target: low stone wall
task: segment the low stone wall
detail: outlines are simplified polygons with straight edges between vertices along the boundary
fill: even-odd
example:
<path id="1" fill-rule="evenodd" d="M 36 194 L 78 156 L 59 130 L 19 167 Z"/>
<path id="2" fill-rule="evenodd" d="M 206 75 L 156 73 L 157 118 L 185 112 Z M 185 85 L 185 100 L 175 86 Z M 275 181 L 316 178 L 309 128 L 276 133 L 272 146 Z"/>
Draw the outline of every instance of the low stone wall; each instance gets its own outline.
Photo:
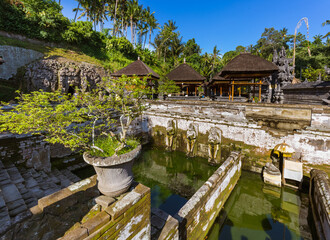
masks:
<path id="1" fill-rule="evenodd" d="M 293 105 L 256 104 L 250 103 L 230 103 L 206 101 L 162 101 L 149 101 L 150 107 L 146 113 L 149 119 L 149 126 L 151 134 L 154 139 L 156 144 L 166 145 L 166 131 L 169 121 L 175 121 L 177 133 L 173 143 L 174 150 L 186 151 L 187 147 L 187 133 L 190 124 L 198 124 L 198 135 L 196 141 L 195 154 L 204 157 L 208 157 L 208 136 L 212 128 L 218 128 L 221 132 L 221 155 L 226 156 L 231 151 L 241 150 L 246 156 L 243 162 L 246 166 L 247 161 L 251 161 L 245 169 L 259 172 L 269 159 L 271 151 L 277 144 L 285 142 L 301 154 L 304 163 L 316 165 L 329 164 L 330 146 L 330 108 L 325 106 Z"/>
<path id="2" fill-rule="evenodd" d="M 46 197 L 39 199 L 38 205 L 29 209 L 34 216 L 18 224 L 4 234 L 3 239 L 71 239 L 129 239 L 150 239 L 150 189 L 141 184 L 135 182 L 128 193 L 123 194 L 115 199 L 111 199 L 107 206 L 103 205 L 95 204 L 94 198 L 100 195 L 96 185 L 96 175 L 94 175 Z"/>
<path id="3" fill-rule="evenodd" d="M 314 221 L 319 239 L 330 239 L 330 181 L 328 175 L 324 172 L 320 170 L 313 169 L 311 172 L 310 189 L 310 200 L 312 207 Z"/>
<path id="4" fill-rule="evenodd" d="M 160 235 L 159 239 L 204 239 L 230 194 L 240 177 L 241 173 L 241 155 L 234 151 L 227 159 L 204 184 L 189 200 L 179 211 L 173 218 L 169 217 L 166 222 L 164 227 Z"/>
<path id="5" fill-rule="evenodd" d="M 66 239 L 70 240 L 77 239 L 150 239 L 150 210 L 151 206 L 150 199 L 150 189 L 141 184 L 136 184 L 132 188 L 130 192 L 119 197 L 119 199 L 106 208 L 100 207 L 99 205 L 95 205 L 87 215 L 79 222 L 69 229 L 61 239 Z"/>

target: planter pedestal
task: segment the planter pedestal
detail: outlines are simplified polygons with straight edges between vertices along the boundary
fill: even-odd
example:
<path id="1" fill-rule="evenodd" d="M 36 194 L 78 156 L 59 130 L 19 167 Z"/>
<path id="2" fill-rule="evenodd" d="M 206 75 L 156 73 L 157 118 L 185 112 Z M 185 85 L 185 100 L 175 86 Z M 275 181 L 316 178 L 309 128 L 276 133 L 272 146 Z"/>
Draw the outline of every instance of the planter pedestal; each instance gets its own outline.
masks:
<path id="1" fill-rule="evenodd" d="M 84 161 L 93 166 L 97 174 L 98 186 L 99 191 L 103 194 L 107 196 L 114 197 L 118 196 L 128 190 L 133 180 L 133 175 L 132 170 L 133 160 L 138 156 L 141 151 L 141 144 L 138 147 L 128 153 L 117 156 L 105 157 L 95 157 L 85 152 L 83 155 Z"/>

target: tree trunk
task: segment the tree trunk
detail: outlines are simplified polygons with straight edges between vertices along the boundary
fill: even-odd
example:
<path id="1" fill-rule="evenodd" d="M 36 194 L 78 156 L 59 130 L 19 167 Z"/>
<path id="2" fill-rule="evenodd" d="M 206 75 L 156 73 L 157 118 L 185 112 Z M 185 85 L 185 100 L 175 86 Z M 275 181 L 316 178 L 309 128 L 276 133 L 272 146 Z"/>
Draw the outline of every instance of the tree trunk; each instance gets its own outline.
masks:
<path id="1" fill-rule="evenodd" d="M 80 3 L 78 3 L 78 6 L 75 14 L 74 21 L 75 23 L 77 16 L 79 10 L 80 4 Z"/>
<path id="2" fill-rule="evenodd" d="M 134 44 L 133 41 L 134 41 L 133 28 L 133 16 L 131 16 L 130 19 L 131 33 L 131 43 Z"/>
<path id="3" fill-rule="evenodd" d="M 148 50 L 150 48 L 151 38 L 151 32 L 152 34 L 151 29 L 150 27 L 149 32 L 149 37 Z"/>
<path id="4" fill-rule="evenodd" d="M 117 10 L 118 0 L 116 0 L 115 5 L 115 11 L 113 25 L 113 36 L 115 36 L 116 32 L 116 16 Z"/>

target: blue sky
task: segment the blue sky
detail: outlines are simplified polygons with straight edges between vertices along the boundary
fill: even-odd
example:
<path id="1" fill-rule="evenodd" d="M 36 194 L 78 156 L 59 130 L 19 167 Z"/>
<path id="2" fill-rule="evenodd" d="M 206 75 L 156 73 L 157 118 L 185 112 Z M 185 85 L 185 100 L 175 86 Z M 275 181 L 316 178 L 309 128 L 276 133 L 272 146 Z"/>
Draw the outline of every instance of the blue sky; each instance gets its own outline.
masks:
<path id="1" fill-rule="evenodd" d="M 151 10 L 155 12 L 156 19 L 162 25 L 169 20 L 174 20 L 185 42 L 191 38 L 195 38 L 196 42 L 200 45 L 204 52 L 212 52 L 215 45 L 220 49 L 222 54 L 228 51 L 233 50 L 239 45 L 246 46 L 253 44 L 260 38 L 265 28 L 273 27 L 278 30 L 284 27 L 288 28 L 289 34 L 293 34 L 298 21 L 303 17 L 307 17 L 309 21 L 309 40 L 313 41 L 313 36 L 319 34 L 323 35 L 330 31 L 330 26 L 321 27 L 321 25 L 325 20 L 330 19 L 330 0 L 299 1 L 295 0 L 279 0 L 275 1 L 263 0 L 252 0 L 248 1 L 238 0 L 229 1 L 217 0 L 206 0 L 202 1 L 194 0 L 138 0 L 145 7 L 150 6 Z M 73 20 L 74 15 L 72 9 L 77 6 L 77 2 L 73 0 L 62 0 L 63 10 L 63 14 Z M 299 30 L 306 35 L 306 27 L 303 23 Z"/>

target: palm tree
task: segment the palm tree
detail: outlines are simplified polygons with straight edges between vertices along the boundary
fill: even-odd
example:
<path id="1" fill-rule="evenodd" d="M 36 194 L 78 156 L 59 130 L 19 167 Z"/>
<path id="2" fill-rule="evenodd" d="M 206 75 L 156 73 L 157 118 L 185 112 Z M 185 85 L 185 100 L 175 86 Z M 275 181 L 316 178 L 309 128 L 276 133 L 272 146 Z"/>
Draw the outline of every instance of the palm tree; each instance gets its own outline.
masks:
<path id="1" fill-rule="evenodd" d="M 323 24 L 322 22 L 322 26 L 330 25 L 330 20 L 326 20 Z M 330 36 L 330 32 L 327 33 L 327 34 L 322 37 L 325 38 L 329 36 Z"/>
<path id="2" fill-rule="evenodd" d="M 138 15 L 139 15 L 140 7 L 137 0 L 132 0 L 128 2 L 128 14 L 130 19 L 131 37 L 131 43 L 134 44 L 135 35 L 134 34 L 135 30 L 133 24 L 136 24 Z"/>
<path id="3" fill-rule="evenodd" d="M 150 9 L 148 6 L 147 10 L 148 14 L 147 12 L 147 19 L 146 17 L 147 24 L 149 27 L 149 39 L 148 48 L 150 48 L 151 38 L 151 36 L 153 32 L 153 30 L 158 29 L 159 29 L 159 23 L 157 23 L 157 21 L 154 15 L 155 12 L 150 13 Z"/>

